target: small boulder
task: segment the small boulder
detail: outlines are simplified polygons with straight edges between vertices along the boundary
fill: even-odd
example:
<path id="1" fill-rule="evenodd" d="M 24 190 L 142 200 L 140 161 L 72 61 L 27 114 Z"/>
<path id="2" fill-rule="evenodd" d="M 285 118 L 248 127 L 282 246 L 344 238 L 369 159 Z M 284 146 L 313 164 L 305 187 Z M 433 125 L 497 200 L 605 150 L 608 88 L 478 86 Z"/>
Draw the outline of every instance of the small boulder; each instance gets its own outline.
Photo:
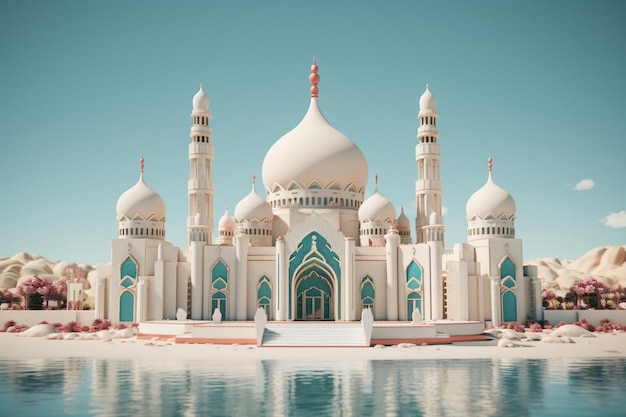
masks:
<path id="1" fill-rule="evenodd" d="M 28 329 L 20 334 L 20 336 L 25 337 L 43 337 L 56 332 L 55 328 L 49 324 L 38 324 Z"/>

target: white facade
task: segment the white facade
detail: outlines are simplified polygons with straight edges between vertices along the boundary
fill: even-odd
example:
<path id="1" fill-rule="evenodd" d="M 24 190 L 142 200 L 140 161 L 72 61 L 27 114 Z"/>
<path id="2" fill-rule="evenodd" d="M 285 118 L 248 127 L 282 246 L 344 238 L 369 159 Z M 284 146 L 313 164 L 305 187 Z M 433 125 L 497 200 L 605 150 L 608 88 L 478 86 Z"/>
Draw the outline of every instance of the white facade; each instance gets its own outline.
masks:
<path id="1" fill-rule="evenodd" d="M 202 88 L 193 98 L 189 185 L 188 250 L 177 248 L 165 240 L 165 206 L 161 198 L 143 182 L 143 162 L 139 183 L 121 196 L 118 205 L 119 234 L 113 242 L 111 266 L 100 269 L 96 300 L 97 317 L 118 321 L 143 321 L 175 318 L 177 308 L 183 308 L 193 320 L 211 320 L 217 308 L 224 320 L 252 320 L 258 307 L 265 308 L 269 320 L 320 320 L 343 321 L 360 320 L 363 308 L 370 308 L 376 321 L 411 321 L 416 309 L 423 320 L 483 321 L 497 324 L 535 319 L 538 281 L 524 274 L 521 240 L 514 237 L 515 204 L 511 196 L 493 182 L 490 163 L 488 182 L 467 201 L 468 241 L 445 250 L 436 102 L 428 87 L 420 99 L 415 196 L 417 207 L 414 242 L 410 222 L 402 209 L 398 217 L 395 207 L 378 189 L 366 199 L 364 195 L 368 176 L 367 162 L 357 145 L 331 125 L 322 114 L 319 103 L 318 68 L 315 62 L 311 68 L 311 103 L 302 121 L 270 147 L 263 164 L 263 196 L 258 194 L 254 178 L 251 192 L 236 205 L 233 219 L 227 209 L 218 224 L 217 238 L 213 242 L 213 183 L 210 168 L 214 157 L 208 100 Z"/>

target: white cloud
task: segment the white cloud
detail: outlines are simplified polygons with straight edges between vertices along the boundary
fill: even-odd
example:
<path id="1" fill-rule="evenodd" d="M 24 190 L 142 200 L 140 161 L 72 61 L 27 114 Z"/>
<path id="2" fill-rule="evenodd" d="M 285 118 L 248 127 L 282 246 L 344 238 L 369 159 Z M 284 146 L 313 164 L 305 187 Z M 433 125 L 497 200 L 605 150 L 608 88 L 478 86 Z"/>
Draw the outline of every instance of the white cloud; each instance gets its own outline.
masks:
<path id="1" fill-rule="evenodd" d="M 448 212 L 447 207 L 443 206 L 442 207 L 442 214 L 444 217 L 447 213 Z"/>
<path id="2" fill-rule="evenodd" d="M 610 214 L 602 219 L 604 225 L 609 227 L 616 228 L 626 228 L 626 210 L 622 210 L 622 211 Z"/>
<path id="3" fill-rule="evenodd" d="M 594 181 L 590 179 L 584 179 L 579 182 L 572 188 L 575 190 L 588 190 L 592 189 L 595 185 Z"/>

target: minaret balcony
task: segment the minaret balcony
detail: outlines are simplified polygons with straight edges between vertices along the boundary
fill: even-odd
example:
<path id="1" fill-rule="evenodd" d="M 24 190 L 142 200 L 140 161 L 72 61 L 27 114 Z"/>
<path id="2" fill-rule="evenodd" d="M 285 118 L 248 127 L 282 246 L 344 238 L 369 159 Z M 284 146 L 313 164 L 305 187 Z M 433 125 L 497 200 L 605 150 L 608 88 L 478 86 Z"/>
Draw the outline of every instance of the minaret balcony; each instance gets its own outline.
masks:
<path id="1" fill-rule="evenodd" d="M 416 190 L 417 192 L 427 190 L 433 190 L 440 191 L 441 189 L 441 181 L 439 180 L 427 179 L 418 179 L 416 182 Z"/>
<path id="2" fill-rule="evenodd" d="M 418 135 L 421 136 L 438 136 L 439 134 L 438 127 L 433 125 L 421 125 L 418 129 Z"/>
<path id="3" fill-rule="evenodd" d="M 416 157 L 426 155 L 435 155 L 439 156 L 440 154 L 440 145 L 437 143 L 421 143 L 416 146 Z"/>
<path id="4" fill-rule="evenodd" d="M 202 135 L 207 136 L 212 136 L 212 131 L 210 127 L 205 125 L 196 125 L 198 124 L 191 126 L 191 133 L 194 134 Z"/>
<path id="5" fill-rule="evenodd" d="M 212 180 L 208 180 L 203 178 L 192 178 L 188 180 L 188 190 L 203 190 L 209 192 L 214 191 L 214 184 Z"/>
<path id="6" fill-rule="evenodd" d="M 189 155 L 197 155 L 201 154 L 204 155 L 208 155 L 212 160 L 214 155 L 214 148 L 212 144 L 207 142 L 208 143 L 196 142 L 192 142 L 189 146 Z"/>

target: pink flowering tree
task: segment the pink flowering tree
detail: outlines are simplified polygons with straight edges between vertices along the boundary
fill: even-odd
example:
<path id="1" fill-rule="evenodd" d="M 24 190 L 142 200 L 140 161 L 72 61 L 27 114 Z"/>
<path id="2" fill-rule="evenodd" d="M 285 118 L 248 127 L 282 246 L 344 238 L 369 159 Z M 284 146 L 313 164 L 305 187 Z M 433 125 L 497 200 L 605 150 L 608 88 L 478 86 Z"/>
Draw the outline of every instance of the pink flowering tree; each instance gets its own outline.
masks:
<path id="1" fill-rule="evenodd" d="M 48 303 L 49 296 L 53 290 L 53 282 L 50 280 L 42 278 L 36 275 L 35 275 L 23 281 L 17 288 L 17 293 L 23 297 L 24 299 L 26 309 L 37 310 L 43 309 Z"/>
<path id="2" fill-rule="evenodd" d="M 52 288 L 49 295 L 48 299 L 57 302 L 57 309 L 65 309 L 67 301 L 67 277 L 62 277 L 62 278 L 52 283 Z"/>
<path id="3" fill-rule="evenodd" d="M 595 309 L 599 308 L 603 308 L 601 301 L 608 290 L 605 284 L 597 280 L 596 278 L 590 276 L 582 280 L 577 281 L 571 289 L 577 296 L 577 306 L 582 309 L 591 308 Z"/>
<path id="4" fill-rule="evenodd" d="M 21 298 L 7 289 L 2 289 L 4 290 L 0 290 L 0 305 L 3 304 L 8 304 L 9 308 L 15 303 L 19 303 L 21 300 Z"/>

